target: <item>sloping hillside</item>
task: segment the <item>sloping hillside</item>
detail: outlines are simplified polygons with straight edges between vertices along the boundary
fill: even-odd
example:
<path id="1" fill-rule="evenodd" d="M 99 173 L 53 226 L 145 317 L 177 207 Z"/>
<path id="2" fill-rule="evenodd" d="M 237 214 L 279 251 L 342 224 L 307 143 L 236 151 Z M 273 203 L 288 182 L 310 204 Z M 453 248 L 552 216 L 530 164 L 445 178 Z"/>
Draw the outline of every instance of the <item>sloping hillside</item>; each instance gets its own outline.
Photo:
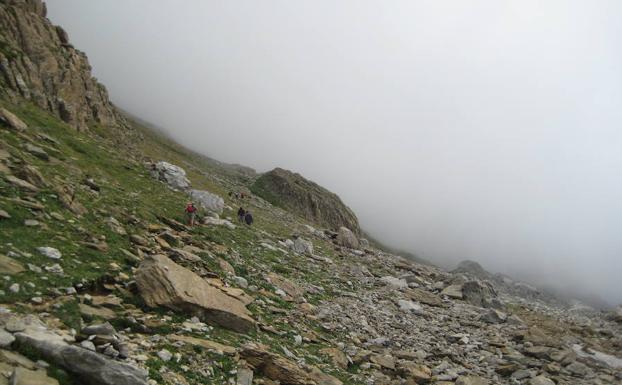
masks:
<path id="1" fill-rule="evenodd" d="M 189 151 L 140 123 L 118 116 L 124 127 L 109 126 L 85 110 L 77 114 L 79 123 L 3 85 L 0 94 L 0 304 L 0 384 L 142 385 L 147 384 L 236 384 L 329 385 L 352 384 L 616 384 L 622 380 L 622 317 L 618 314 L 605 315 L 585 309 L 561 309 L 533 299 L 506 295 L 499 286 L 465 272 L 453 274 L 369 247 L 347 247 L 330 232 L 255 195 L 241 199 L 227 193 L 247 189 L 254 178 L 248 169 L 223 164 Z M 48 30 L 40 1 L 2 1 L 0 5 L 11 22 L 30 23 L 36 15 Z M 184 210 L 193 189 L 210 198 L 200 202 L 195 226 L 188 226 Z M 251 226 L 237 221 L 237 209 L 242 206 L 255 217 Z M 54 78 L 63 70 L 50 67 L 43 72 Z M 83 89 L 76 100 L 88 100 L 88 89 Z M 53 50 L 54 55 L 65 56 L 64 50 Z"/>

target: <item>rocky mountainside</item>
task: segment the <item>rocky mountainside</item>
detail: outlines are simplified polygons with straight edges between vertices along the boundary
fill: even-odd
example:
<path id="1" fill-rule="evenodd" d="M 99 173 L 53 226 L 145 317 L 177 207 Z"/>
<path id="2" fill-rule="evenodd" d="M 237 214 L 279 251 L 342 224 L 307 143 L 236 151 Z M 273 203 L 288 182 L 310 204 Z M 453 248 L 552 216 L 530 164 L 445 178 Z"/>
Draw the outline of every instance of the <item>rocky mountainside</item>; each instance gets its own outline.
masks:
<path id="1" fill-rule="evenodd" d="M 90 64 L 85 54 L 77 50 L 70 44 L 67 33 L 60 27 L 52 25 L 46 17 L 46 5 L 40 0 L 0 0 L 0 93 L 10 101 L 28 100 L 43 109 L 49 111 L 76 129 L 84 130 L 91 124 L 97 124 L 108 127 L 122 125 L 122 119 L 109 101 L 106 89 L 92 77 Z"/>
<path id="2" fill-rule="evenodd" d="M 299 174 L 279 168 L 275 169 L 260 176 L 251 187 L 251 191 L 273 204 L 294 212 L 307 220 L 336 230 L 343 226 L 360 235 L 359 224 L 355 214 L 341 200 L 338 196 L 313 182 L 306 179 Z"/>
<path id="3" fill-rule="evenodd" d="M 346 223 L 319 225 L 255 195 L 241 199 L 226 193 L 248 189 L 253 180 L 249 170 L 227 167 L 189 151 L 130 119 L 128 124 L 142 140 L 129 143 L 133 148 L 118 147 L 115 129 L 77 130 L 54 111 L 22 95 L 3 89 L 0 99 L 0 384 L 25 385 L 196 385 L 200 384 L 271 385 L 439 385 L 524 384 L 532 385 L 615 384 L 622 383 L 622 309 L 609 313 L 565 307 L 512 291 L 471 264 L 464 264 L 459 272 L 449 272 L 376 249 L 344 227 L 333 229 Z M 45 10 L 40 2 L 1 2 L 8 14 L 41 20 Z M 188 226 L 183 210 L 190 196 L 199 206 L 196 226 Z M 236 210 L 242 204 L 256 217 L 252 227 L 237 221 Z M 319 186 L 302 182 L 295 187 L 298 195 L 308 187 L 314 195 Z"/>

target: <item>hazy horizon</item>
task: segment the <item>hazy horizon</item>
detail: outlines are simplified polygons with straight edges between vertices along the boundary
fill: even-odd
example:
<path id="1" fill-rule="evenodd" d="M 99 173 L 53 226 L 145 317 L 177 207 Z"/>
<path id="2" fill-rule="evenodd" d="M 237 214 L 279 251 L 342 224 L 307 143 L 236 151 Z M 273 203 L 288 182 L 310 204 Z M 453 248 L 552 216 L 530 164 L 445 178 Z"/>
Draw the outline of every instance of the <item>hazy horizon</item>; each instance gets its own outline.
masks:
<path id="1" fill-rule="evenodd" d="M 444 1 L 232 2 L 164 0 L 155 4 L 146 0 L 94 2 L 75 0 L 48 0 L 49 18 L 66 29 L 73 44 L 88 55 L 95 76 L 106 86 L 115 104 L 161 127 L 183 145 L 221 161 L 242 164 L 264 171 L 277 167 L 291 169 L 337 193 L 350 206 L 371 235 L 392 246 L 413 252 L 441 266 L 450 267 L 464 259 L 476 260 L 489 270 L 572 293 L 601 297 L 611 304 L 622 303 L 622 237 L 618 234 L 622 225 L 622 107 L 622 3 L 615 1 L 505 1 L 479 0 L 471 2 Z"/>

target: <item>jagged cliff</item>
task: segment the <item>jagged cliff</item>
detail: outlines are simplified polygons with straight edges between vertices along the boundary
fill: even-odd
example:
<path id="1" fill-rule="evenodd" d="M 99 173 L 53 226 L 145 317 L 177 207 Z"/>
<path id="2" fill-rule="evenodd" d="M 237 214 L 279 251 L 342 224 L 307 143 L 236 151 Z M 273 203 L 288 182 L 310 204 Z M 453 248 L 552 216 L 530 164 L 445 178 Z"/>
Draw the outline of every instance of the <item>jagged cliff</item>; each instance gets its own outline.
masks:
<path id="1" fill-rule="evenodd" d="M 41 108 L 51 112 L 78 130 L 86 130 L 91 123 L 110 127 L 123 125 L 123 120 L 110 102 L 105 87 L 97 82 L 91 75 L 91 67 L 85 54 L 76 49 L 70 44 L 67 33 L 60 26 L 54 26 L 46 17 L 46 5 L 40 0 L 0 0 L 0 95 L 14 102 L 23 98 L 32 102 Z"/>
<path id="2" fill-rule="evenodd" d="M 337 229 L 344 226 L 356 233 L 361 234 L 358 220 L 353 211 L 344 204 L 338 196 L 313 182 L 306 179 L 299 174 L 279 168 L 275 169 L 262 175 L 256 181 L 250 189 L 256 194 L 274 204 L 284 208 L 310 221 Z"/>

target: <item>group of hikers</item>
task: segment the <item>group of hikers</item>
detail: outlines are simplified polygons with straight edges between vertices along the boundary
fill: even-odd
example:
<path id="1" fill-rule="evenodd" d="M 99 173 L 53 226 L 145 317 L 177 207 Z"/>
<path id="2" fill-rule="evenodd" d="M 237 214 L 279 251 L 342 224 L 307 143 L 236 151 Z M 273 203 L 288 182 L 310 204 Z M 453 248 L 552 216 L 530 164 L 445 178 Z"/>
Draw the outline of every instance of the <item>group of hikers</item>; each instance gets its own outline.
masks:
<path id="1" fill-rule="evenodd" d="M 230 198 L 241 199 L 251 198 L 250 197 L 250 195 L 242 191 L 238 192 L 239 191 L 234 192 L 230 191 L 228 194 Z"/>
<path id="2" fill-rule="evenodd" d="M 253 217 L 250 211 L 244 210 L 241 206 L 238 211 L 238 218 L 239 222 L 244 223 L 245 223 L 250 226 L 253 222 Z"/>
<path id="3" fill-rule="evenodd" d="M 197 207 L 194 204 L 194 202 L 189 202 L 185 209 L 186 218 L 188 226 L 194 226 L 195 222 L 196 215 L 198 211 Z M 249 227 L 253 222 L 253 217 L 250 211 L 246 210 L 242 207 L 240 207 L 237 213 L 239 222 L 246 223 Z"/>

